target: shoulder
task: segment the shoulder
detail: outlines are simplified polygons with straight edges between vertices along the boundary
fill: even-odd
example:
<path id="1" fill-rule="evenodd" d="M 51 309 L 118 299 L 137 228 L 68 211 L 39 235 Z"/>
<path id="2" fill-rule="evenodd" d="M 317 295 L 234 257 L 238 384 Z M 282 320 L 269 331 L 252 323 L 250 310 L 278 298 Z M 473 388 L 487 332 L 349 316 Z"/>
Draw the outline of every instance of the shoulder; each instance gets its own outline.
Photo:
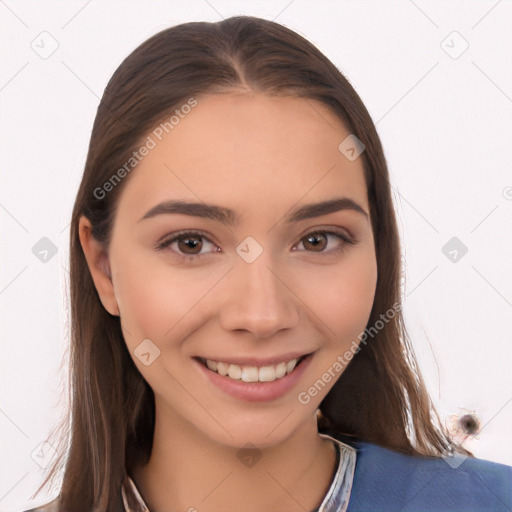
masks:
<path id="1" fill-rule="evenodd" d="M 47 503 L 31 509 L 22 511 L 23 512 L 58 512 L 58 498 L 55 498 L 55 499 Z"/>
<path id="2" fill-rule="evenodd" d="M 452 458 L 419 456 L 413 456 L 394 451 L 371 443 L 359 441 L 351 444 L 358 451 L 350 502 L 347 512 L 400 510 L 404 512 L 421 510 L 426 511 L 508 511 L 512 509 L 512 467 L 485 460 L 457 455 Z"/>

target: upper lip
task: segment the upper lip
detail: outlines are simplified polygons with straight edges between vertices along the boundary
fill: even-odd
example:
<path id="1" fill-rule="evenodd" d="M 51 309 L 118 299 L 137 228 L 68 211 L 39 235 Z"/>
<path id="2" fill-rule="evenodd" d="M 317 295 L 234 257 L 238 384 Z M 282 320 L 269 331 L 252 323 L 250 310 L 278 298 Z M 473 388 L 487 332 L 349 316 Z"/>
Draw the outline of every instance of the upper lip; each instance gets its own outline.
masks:
<path id="1" fill-rule="evenodd" d="M 230 364 L 235 364 L 241 366 L 254 366 L 259 367 L 276 365 L 282 362 L 287 362 L 293 359 L 297 359 L 310 354 L 313 352 L 292 352 L 266 358 L 250 357 L 234 357 L 230 356 L 228 357 L 208 357 L 196 356 L 197 358 L 206 360 L 207 359 L 218 362 L 222 362 Z"/>

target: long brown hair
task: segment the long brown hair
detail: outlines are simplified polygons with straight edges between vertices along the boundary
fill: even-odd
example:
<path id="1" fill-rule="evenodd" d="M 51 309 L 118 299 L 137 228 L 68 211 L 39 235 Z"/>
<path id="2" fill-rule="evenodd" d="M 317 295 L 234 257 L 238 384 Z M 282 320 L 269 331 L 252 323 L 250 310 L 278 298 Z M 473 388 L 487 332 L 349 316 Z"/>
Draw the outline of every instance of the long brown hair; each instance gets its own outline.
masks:
<path id="1" fill-rule="evenodd" d="M 155 417 L 153 392 L 132 361 L 123 338 L 119 317 L 110 315 L 99 300 L 79 239 L 78 229 L 80 216 L 85 215 L 91 222 L 93 236 L 108 250 L 117 202 L 129 175 L 115 184 L 106 195 L 97 192 L 129 158 L 151 130 L 191 98 L 244 90 L 316 100 L 327 106 L 364 145 L 363 160 L 378 266 L 376 293 L 368 327 L 376 325 L 384 312 L 394 309 L 395 313 L 358 352 L 320 405 L 319 430 L 342 439 L 350 436 L 409 454 L 440 456 L 452 443 L 433 406 L 418 368 L 400 310 L 401 300 L 401 251 L 385 156 L 373 122 L 360 98 L 344 76 L 312 43 L 280 24 L 254 17 L 236 16 L 216 23 L 198 22 L 186 23 L 163 30 L 144 42 L 123 61 L 109 81 L 97 110 L 84 171 L 72 214 L 70 233 L 70 301 L 71 307 L 70 386 L 71 408 L 60 429 L 62 452 L 38 491 L 63 468 L 63 480 L 59 498 L 60 510 L 79 512 L 122 510 L 121 487 L 126 476 L 137 464 L 148 462 L 151 450 Z M 472 455 L 459 446 L 454 449 Z"/>

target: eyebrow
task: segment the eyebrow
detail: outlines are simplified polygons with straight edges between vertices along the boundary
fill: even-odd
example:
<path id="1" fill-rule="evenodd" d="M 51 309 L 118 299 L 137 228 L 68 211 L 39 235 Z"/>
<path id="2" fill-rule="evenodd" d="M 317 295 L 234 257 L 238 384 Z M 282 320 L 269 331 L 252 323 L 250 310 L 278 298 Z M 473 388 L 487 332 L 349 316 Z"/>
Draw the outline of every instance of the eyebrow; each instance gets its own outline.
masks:
<path id="1" fill-rule="evenodd" d="M 215 205 L 178 200 L 170 200 L 161 203 L 150 209 L 139 221 L 157 216 L 163 214 L 180 214 L 209 219 L 219 221 L 226 225 L 231 226 L 238 223 L 240 219 L 239 215 L 233 210 Z M 305 205 L 291 211 L 285 218 L 286 223 L 290 223 L 312 218 L 343 210 L 349 210 L 357 212 L 368 218 L 368 213 L 357 203 L 353 199 L 343 197 L 312 204 Z"/>

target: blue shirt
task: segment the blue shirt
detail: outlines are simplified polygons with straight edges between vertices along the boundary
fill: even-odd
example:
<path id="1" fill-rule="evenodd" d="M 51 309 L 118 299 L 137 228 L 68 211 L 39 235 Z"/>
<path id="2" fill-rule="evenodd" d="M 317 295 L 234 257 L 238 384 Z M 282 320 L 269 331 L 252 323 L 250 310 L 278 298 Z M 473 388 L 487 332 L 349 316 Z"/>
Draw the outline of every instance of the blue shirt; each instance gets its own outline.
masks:
<path id="1" fill-rule="evenodd" d="M 510 466 L 470 457 L 456 456 L 452 459 L 440 457 L 412 456 L 381 447 L 371 443 L 359 441 L 349 441 L 345 443 L 356 448 L 357 458 L 353 482 L 347 512 L 442 512 L 454 511 L 467 512 L 512 512 L 512 467 Z"/>

